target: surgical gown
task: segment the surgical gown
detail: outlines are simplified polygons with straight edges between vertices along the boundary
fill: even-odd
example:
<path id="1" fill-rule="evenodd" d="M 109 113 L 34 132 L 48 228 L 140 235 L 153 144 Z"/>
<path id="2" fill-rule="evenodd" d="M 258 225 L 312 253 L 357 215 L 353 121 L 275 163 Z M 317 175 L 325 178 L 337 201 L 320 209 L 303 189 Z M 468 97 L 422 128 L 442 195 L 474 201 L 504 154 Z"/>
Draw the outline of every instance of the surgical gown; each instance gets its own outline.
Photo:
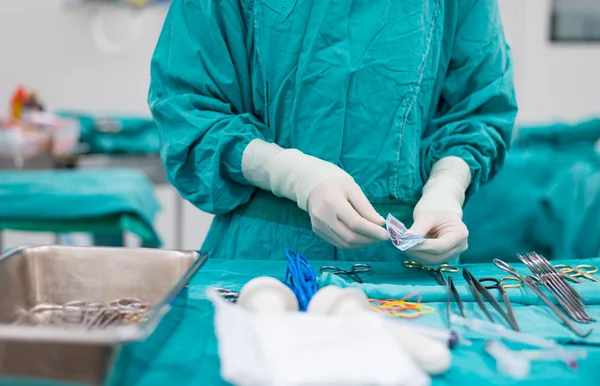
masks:
<path id="1" fill-rule="evenodd" d="M 355 250 L 338 250 L 317 237 L 311 229 L 309 216 L 293 203 L 252 186 L 243 176 L 241 161 L 245 147 L 256 137 L 337 164 L 352 176 L 382 216 L 392 213 L 408 225 L 412 224 L 412 211 L 433 164 L 444 156 L 459 156 L 467 162 L 473 175 L 468 197 L 495 175 L 504 162 L 517 109 L 514 95 L 512 58 L 504 37 L 497 0 L 413 0 L 391 1 L 355 0 L 175 0 L 172 4 L 152 59 L 149 104 L 160 131 L 161 154 L 169 179 L 183 197 L 202 210 L 216 215 L 202 249 L 213 258 L 244 259 L 285 259 L 284 248 L 291 248 L 311 259 L 334 260 L 402 260 L 402 253 L 386 242 Z"/>

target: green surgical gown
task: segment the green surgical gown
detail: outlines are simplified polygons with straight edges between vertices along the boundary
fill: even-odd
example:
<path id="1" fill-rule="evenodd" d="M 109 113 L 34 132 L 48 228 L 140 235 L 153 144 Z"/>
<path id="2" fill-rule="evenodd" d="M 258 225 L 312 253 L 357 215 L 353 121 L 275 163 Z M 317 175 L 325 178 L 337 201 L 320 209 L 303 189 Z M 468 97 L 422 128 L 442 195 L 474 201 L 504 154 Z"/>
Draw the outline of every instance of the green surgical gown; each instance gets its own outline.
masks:
<path id="1" fill-rule="evenodd" d="M 160 131 L 161 154 L 169 179 L 182 196 L 201 210 L 217 214 L 201 249 L 214 258 L 283 259 L 285 247 L 294 249 L 312 260 L 401 260 L 403 255 L 387 242 L 356 250 L 339 250 L 328 244 L 312 233 L 309 216 L 293 203 L 253 187 L 243 176 L 241 161 L 245 147 L 256 137 L 333 162 L 351 174 L 381 215 L 392 213 L 410 226 L 413 209 L 433 164 L 442 157 L 459 156 L 471 167 L 472 180 L 469 197 L 483 184 L 492 179 L 504 162 L 517 109 L 514 93 L 512 57 L 506 43 L 496 0 L 407 0 L 397 1 L 341 0 L 173 0 L 152 60 L 149 104 Z"/>

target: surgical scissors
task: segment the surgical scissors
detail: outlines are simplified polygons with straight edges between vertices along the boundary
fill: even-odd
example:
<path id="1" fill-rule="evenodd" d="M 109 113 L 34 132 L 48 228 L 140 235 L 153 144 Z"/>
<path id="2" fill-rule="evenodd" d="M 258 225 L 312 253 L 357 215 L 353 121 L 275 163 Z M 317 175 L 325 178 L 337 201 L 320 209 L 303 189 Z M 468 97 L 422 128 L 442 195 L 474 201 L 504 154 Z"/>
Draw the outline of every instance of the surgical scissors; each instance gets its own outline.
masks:
<path id="1" fill-rule="evenodd" d="M 458 272 L 458 267 L 453 266 L 448 264 L 441 264 L 438 268 L 430 267 L 425 266 L 417 262 L 413 261 L 404 261 L 403 265 L 407 268 L 411 269 L 415 269 L 423 271 L 427 273 L 435 279 L 439 285 L 445 286 L 449 285 L 443 274 L 444 272 L 453 273 Z"/>
<path id="2" fill-rule="evenodd" d="M 226 288 L 217 288 L 215 289 L 219 294 L 221 296 L 234 304 L 237 300 L 239 293 L 233 291 Z"/>
<path id="3" fill-rule="evenodd" d="M 590 335 L 592 331 L 591 327 L 586 333 L 580 332 L 577 328 L 561 310 L 549 299 L 546 296 L 538 287 L 536 281 L 530 276 L 524 277 L 517 272 L 511 265 L 497 258 L 493 260 L 494 264 L 503 271 L 521 280 L 521 282 L 531 289 L 562 321 L 567 327 L 580 337 L 584 338 Z"/>
<path id="4" fill-rule="evenodd" d="M 598 267 L 588 264 L 581 264 L 574 267 L 567 265 L 563 264 L 559 264 L 554 266 L 561 274 L 564 277 L 575 282 L 582 283 L 581 281 L 576 279 L 578 277 L 583 277 L 589 280 L 596 282 L 600 282 L 600 279 L 596 278 L 593 274 L 598 272 Z"/>
<path id="5" fill-rule="evenodd" d="M 500 279 L 486 277 L 478 280 L 479 283 L 483 285 L 486 290 L 495 289 L 499 291 L 507 312 L 507 315 L 510 319 L 509 323 L 515 331 L 520 331 L 510 300 L 505 290 L 507 288 L 518 288 L 524 286 L 521 280 L 515 277 L 504 277 Z M 517 281 L 517 284 L 503 284 L 507 281 Z M 486 285 L 485 283 L 492 283 Z"/>
<path id="6" fill-rule="evenodd" d="M 548 289 L 561 305 L 573 319 L 579 322 L 590 322 L 595 320 L 588 315 L 583 308 L 585 306 L 583 302 L 584 298 L 568 284 L 562 275 L 542 256 L 535 253 L 529 253 L 524 255 L 517 254 L 517 257 L 537 276 L 541 283 Z"/>
<path id="7" fill-rule="evenodd" d="M 358 283 L 362 284 L 365 282 L 360 278 L 359 273 L 364 273 L 369 272 L 373 269 L 370 265 L 366 264 L 355 264 L 350 267 L 350 269 L 344 270 L 336 266 L 330 265 L 321 267 L 320 272 L 323 273 L 330 273 L 336 275 L 344 275 L 349 277 Z"/>

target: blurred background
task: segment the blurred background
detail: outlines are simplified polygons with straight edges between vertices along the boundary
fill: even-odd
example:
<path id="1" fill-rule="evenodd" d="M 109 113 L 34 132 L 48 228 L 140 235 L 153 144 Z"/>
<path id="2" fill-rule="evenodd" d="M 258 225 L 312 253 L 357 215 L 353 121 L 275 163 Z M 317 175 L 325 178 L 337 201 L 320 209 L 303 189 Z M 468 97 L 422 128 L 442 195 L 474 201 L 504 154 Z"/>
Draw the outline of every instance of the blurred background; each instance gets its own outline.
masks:
<path id="1" fill-rule="evenodd" d="M 166 182 L 158 156 L 158 141 L 146 102 L 150 58 L 168 8 L 168 1 L 95 2 L 55 0 L 1 0 L 0 5 L 0 116 L 6 120 L 0 127 L 0 227 L 3 247 L 44 243 L 84 244 L 93 243 L 162 246 L 168 248 L 198 249 L 210 225 L 211 216 L 182 201 L 175 190 Z M 578 252 L 581 243 L 573 233 L 559 247 L 546 239 L 555 238 L 551 231 L 540 231 L 538 225 L 559 223 L 563 233 L 575 226 L 550 207 L 569 206 L 568 212 L 579 219 L 585 217 L 592 223 L 576 224 L 587 237 L 600 238 L 593 228 L 599 217 L 589 218 L 600 193 L 577 197 L 575 185 L 594 190 L 588 183 L 598 176 L 598 168 L 590 153 L 600 137 L 595 118 L 600 116 L 600 0 L 500 0 L 506 35 L 514 54 L 519 111 L 516 153 L 498 187 L 484 190 L 469 205 L 465 221 L 472 225 L 472 256 L 518 252 L 520 248 L 535 247 L 548 254 L 600 254 L 597 242 Z M 550 160 L 558 160 L 565 168 L 563 180 L 549 184 L 558 174 L 547 166 Z M 574 188 L 570 193 L 553 193 L 570 202 L 557 203 L 547 195 L 565 184 Z M 42 173 L 49 168 L 76 170 L 75 175 L 50 175 Z M 508 236 L 495 243 L 486 241 L 496 231 Z M 18 130 L 9 121 L 14 114 L 20 115 L 22 124 Z M 493 221 L 508 209 L 516 214 L 499 222 Z M 87 192 L 86 198 L 70 196 L 77 188 Z M 519 206 L 539 208 L 537 212 L 519 210 Z M 523 177 L 523 186 L 509 173 Z M 566 145 L 576 135 L 578 145 Z M 510 244 L 519 238 L 522 244 Z M 26 169 L 37 173 L 19 172 Z"/>

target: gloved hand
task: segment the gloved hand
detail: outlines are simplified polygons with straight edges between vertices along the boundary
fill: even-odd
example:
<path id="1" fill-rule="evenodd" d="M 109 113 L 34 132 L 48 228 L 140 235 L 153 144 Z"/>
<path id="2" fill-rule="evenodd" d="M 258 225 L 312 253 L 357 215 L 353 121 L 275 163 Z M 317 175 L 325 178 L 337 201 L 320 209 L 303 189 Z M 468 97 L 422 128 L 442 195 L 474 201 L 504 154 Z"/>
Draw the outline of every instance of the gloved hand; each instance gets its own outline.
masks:
<path id="1" fill-rule="evenodd" d="M 255 139 L 245 149 L 242 160 L 242 169 L 245 178 L 256 186 L 273 192 L 276 196 L 284 197 L 297 202 L 298 206 L 309 213 L 313 230 L 317 235 L 338 248 L 359 248 L 388 239 L 386 230 L 382 227 L 386 220 L 378 214 L 350 175 L 333 164 L 305 154 L 295 149 L 283 149 L 275 144 Z"/>
<path id="2" fill-rule="evenodd" d="M 459 257 L 461 253 L 467 249 L 468 231 L 462 220 L 462 208 L 465 198 L 465 193 L 470 183 L 471 177 L 470 170 L 465 161 L 457 157 L 446 157 L 435 163 L 432 169 L 430 177 L 423 189 L 422 197 L 417 204 L 413 213 L 414 224 L 406 233 L 427 237 L 426 241 L 411 248 L 405 252 L 408 257 L 426 265 L 437 265 Z"/>

